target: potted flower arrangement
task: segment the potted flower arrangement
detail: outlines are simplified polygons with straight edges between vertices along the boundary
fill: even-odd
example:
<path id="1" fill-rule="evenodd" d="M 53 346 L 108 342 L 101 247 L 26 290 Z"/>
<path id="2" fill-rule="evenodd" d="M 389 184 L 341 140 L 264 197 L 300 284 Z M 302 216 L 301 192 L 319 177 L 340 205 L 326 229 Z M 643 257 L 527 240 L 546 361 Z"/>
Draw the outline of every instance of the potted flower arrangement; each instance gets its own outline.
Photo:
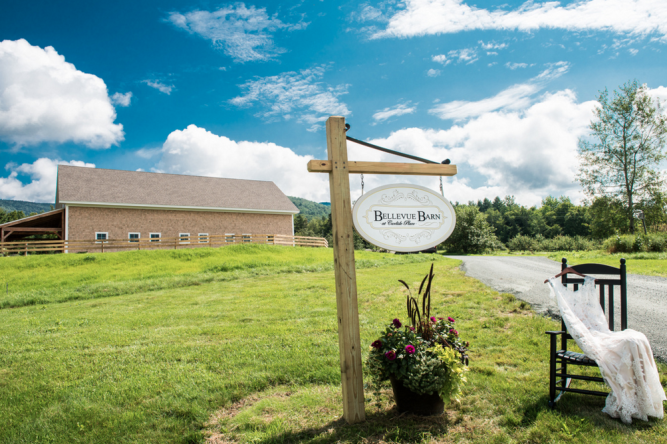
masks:
<path id="1" fill-rule="evenodd" d="M 390 380 L 399 412 L 408 412 L 421 415 L 433 415 L 443 413 L 445 403 L 458 397 L 466 380 L 465 374 L 468 361 L 467 350 L 469 343 L 462 341 L 455 326 L 455 319 L 431 316 L 431 287 L 433 279 L 433 264 L 421 283 L 417 298 L 413 297 L 407 282 L 399 280 L 408 290 L 407 303 L 407 312 L 410 325 L 405 325 L 398 319 L 394 319 L 387 327 L 381 337 L 372 343 L 367 363 L 371 374 L 373 385 L 377 391 L 383 382 Z"/>

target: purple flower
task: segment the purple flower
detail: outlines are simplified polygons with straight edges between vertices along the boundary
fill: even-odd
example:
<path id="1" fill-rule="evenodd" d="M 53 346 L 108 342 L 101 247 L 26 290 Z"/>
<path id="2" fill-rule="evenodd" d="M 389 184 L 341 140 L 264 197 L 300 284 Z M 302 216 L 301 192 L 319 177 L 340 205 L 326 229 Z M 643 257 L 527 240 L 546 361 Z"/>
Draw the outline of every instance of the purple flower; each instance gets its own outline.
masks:
<path id="1" fill-rule="evenodd" d="M 430 319 L 433 323 L 436 323 L 436 318 L 432 316 Z"/>
<path id="2" fill-rule="evenodd" d="M 440 317 L 437 319 L 442 320 L 445 318 Z"/>
<path id="3" fill-rule="evenodd" d="M 409 327 L 411 331 L 415 331 L 415 327 L 411 327 L 413 326 Z"/>
<path id="4" fill-rule="evenodd" d="M 377 349 L 381 348 L 382 346 L 382 342 L 380 340 L 376 340 L 370 345 L 373 347 Z"/>
<path id="5" fill-rule="evenodd" d="M 455 334 L 453 335 L 458 336 L 458 332 L 454 329 L 450 329 L 450 333 Z"/>
<path id="6" fill-rule="evenodd" d="M 405 348 L 406 352 L 409 354 L 414 354 L 415 352 L 415 347 L 412 345 L 407 345 Z"/>
<path id="7" fill-rule="evenodd" d="M 456 322 L 455 321 L 452 317 L 448 317 L 448 321 L 452 323 Z"/>
<path id="8" fill-rule="evenodd" d="M 403 325 L 402 324 L 398 318 L 395 318 L 393 321 L 393 323 L 394 327 L 399 328 Z"/>
<path id="9" fill-rule="evenodd" d="M 392 350 L 389 351 L 385 353 L 385 357 L 390 361 L 391 361 L 395 360 L 396 356 L 395 352 Z"/>

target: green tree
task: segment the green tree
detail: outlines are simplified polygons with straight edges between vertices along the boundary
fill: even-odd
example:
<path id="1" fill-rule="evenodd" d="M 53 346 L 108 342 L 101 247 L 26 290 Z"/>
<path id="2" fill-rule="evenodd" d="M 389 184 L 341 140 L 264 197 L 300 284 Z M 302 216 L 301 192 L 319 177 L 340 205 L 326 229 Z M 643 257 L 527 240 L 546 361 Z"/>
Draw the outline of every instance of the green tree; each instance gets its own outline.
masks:
<path id="1" fill-rule="evenodd" d="M 579 148 L 581 162 L 578 178 L 589 198 L 605 197 L 621 201 L 630 232 L 634 232 L 635 224 L 633 214 L 636 204 L 641 202 L 660 192 L 664 185 L 664 180 L 657 168 L 661 160 L 665 157 L 663 153 L 667 131 L 667 120 L 663 114 L 660 103 L 649 98 L 646 85 L 639 85 L 636 80 L 623 85 L 610 97 L 606 88 L 600 93 L 594 119 L 589 126 L 592 132 L 592 140 L 580 139 Z"/>
<path id="2" fill-rule="evenodd" d="M 297 214 L 294 218 L 294 229 L 295 235 L 299 236 L 303 236 L 307 235 L 302 233 L 305 233 L 308 227 L 308 221 L 305 216 L 301 214 Z"/>
<path id="3" fill-rule="evenodd" d="M 456 226 L 452 234 L 442 245 L 450 252 L 473 253 L 480 253 L 485 251 L 503 248 L 494 233 L 495 229 L 489 225 L 484 214 L 479 212 L 479 208 L 475 205 L 460 205 L 455 208 L 456 214 Z"/>

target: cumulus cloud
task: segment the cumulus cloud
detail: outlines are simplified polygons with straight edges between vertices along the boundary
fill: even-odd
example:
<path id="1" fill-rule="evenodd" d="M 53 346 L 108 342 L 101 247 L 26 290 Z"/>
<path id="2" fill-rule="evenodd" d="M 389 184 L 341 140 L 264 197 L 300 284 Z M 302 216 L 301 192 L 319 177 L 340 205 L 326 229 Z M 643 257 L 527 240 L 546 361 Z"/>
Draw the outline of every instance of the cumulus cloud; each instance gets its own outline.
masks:
<path id="1" fill-rule="evenodd" d="M 345 103 L 339 101 L 339 97 L 347 93 L 348 84 L 343 84 L 332 87 L 320 82 L 327 68 L 325 65 L 297 72 L 287 72 L 274 76 L 254 78 L 239 86 L 246 93 L 230 100 L 232 104 L 241 107 L 253 106 L 256 102 L 263 110 L 254 115 L 270 121 L 287 120 L 295 118 L 300 122 L 310 125 L 309 131 L 317 131 L 329 115 L 338 115 L 347 116 L 352 115 Z"/>
<path id="2" fill-rule="evenodd" d="M 45 158 L 40 158 L 31 164 L 27 163 L 19 165 L 12 163 L 7 164 L 5 169 L 11 172 L 8 177 L 0 177 L 0 198 L 4 199 L 19 200 L 38 202 L 55 202 L 56 185 L 57 177 L 57 166 L 58 164 L 95 168 L 94 164 L 74 160 L 69 162 L 56 160 Z M 30 181 L 24 184 L 20 179 L 21 176 L 27 176 Z"/>
<path id="3" fill-rule="evenodd" d="M 25 39 L 0 41 L 0 139 L 18 146 L 34 145 L 44 142 L 64 143 L 69 142 L 83 144 L 91 148 L 100 149 L 108 148 L 124 140 L 123 125 L 115 123 L 116 113 L 103 80 L 96 76 L 79 71 L 52 47 L 42 48 L 30 45 Z"/>
<path id="4" fill-rule="evenodd" d="M 117 92 L 111 96 L 111 99 L 112 103 L 118 106 L 125 107 L 129 106 L 133 95 L 132 92 L 122 93 Z"/>
<path id="5" fill-rule="evenodd" d="M 416 106 L 410 106 L 411 102 L 408 101 L 404 103 L 395 105 L 394 107 L 389 107 L 377 112 L 373 115 L 373 119 L 377 122 L 381 122 L 393 117 L 414 113 L 416 110 Z"/>
<path id="6" fill-rule="evenodd" d="M 515 70 L 519 68 L 525 68 L 529 66 L 527 63 L 522 63 L 508 62 L 504 65 L 508 68 L 512 70 Z"/>
<path id="7" fill-rule="evenodd" d="M 544 196 L 566 194 L 574 197 L 581 196 L 580 188 L 574 181 L 577 165 L 577 138 L 588 133 L 588 125 L 593 116 L 593 109 L 597 102 L 578 103 L 573 91 L 565 90 L 552 94 L 545 94 L 536 102 L 522 110 L 490 112 L 445 130 L 409 128 L 396 131 L 386 138 L 374 139 L 371 143 L 437 161 L 448 158 L 459 168 L 459 175 L 445 180 L 445 194 L 450 200 L 463 202 L 497 196 L 515 195 L 520 203 L 531 205 L 538 204 Z M 373 161 L 397 161 L 396 157 L 364 148 L 352 143 L 347 143 L 351 159 Z M 368 188 L 405 180 L 399 177 L 370 175 L 365 180 Z M 438 178 L 416 177 L 410 180 L 433 189 L 439 189 Z M 466 176 L 481 177 L 473 184 Z M 352 187 L 355 181 L 351 179 Z"/>
<path id="8" fill-rule="evenodd" d="M 279 30 L 291 31 L 305 28 L 309 23 L 285 24 L 275 16 L 270 17 L 264 8 L 257 9 L 253 6 L 247 7 L 241 2 L 212 11 L 195 10 L 184 14 L 173 12 L 168 15 L 167 21 L 179 28 L 208 40 L 216 47 L 222 49 L 225 54 L 233 58 L 235 62 L 262 61 L 270 60 L 285 52 L 283 48 L 276 47 L 273 40 L 273 34 Z"/>
<path id="9" fill-rule="evenodd" d="M 582 0 L 563 5 L 559 2 L 553 1 L 540 3 L 529 1 L 515 9 L 499 9 L 492 10 L 470 6 L 462 0 L 406 0 L 404 8 L 391 16 L 385 29 L 375 32 L 371 38 L 406 37 L 451 33 L 476 30 L 507 30 L 532 31 L 544 28 L 549 29 L 562 29 L 572 31 L 607 31 L 636 36 L 655 35 L 663 41 L 667 41 L 667 9 L 664 4 L 664 0 Z"/>
<path id="10" fill-rule="evenodd" d="M 328 175 L 307 173 L 307 163 L 313 157 L 298 155 L 291 149 L 267 142 L 235 141 L 223 136 L 219 136 L 194 125 L 189 125 L 186 129 L 173 131 L 163 145 L 156 169 L 169 173 L 273 181 L 286 194 L 305 198 L 316 201 L 329 201 Z"/>
<path id="11" fill-rule="evenodd" d="M 174 88 L 174 85 L 169 85 L 165 84 L 158 80 L 142 80 L 144 81 L 141 81 L 150 87 L 156 89 L 161 92 L 165 94 L 170 95 L 170 94 Z"/>
<path id="12" fill-rule="evenodd" d="M 451 60 L 447 59 L 447 56 L 443 54 L 439 54 L 441 55 L 436 55 L 432 56 L 432 61 L 439 63 L 440 63 L 446 66 L 447 64 L 451 63 Z"/>
<path id="13" fill-rule="evenodd" d="M 550 64 L 547 69 L 525 83 L 514 85 L 500 92 L 494 96 L 477 101 L 454 101 L 437 105 L 428 111 L 433 114 L 442 119 L 451 119 L 460 120 L 481 115 L 490 112 L 500 110 L 516 110 L 523 109 L 532 103 L 534 95 L 541 91 L 549 80 L 556 78 L 566 73 L 570 65 L 566 62 L 559 62 L 554 64 Z"/>
<path id="14" fill-rule="evenodd" d="M 440 75 L 441 73 L 441 71 L 436 69 L 429 69 L 426 74 L 430 77 L 436 77 Z"/>

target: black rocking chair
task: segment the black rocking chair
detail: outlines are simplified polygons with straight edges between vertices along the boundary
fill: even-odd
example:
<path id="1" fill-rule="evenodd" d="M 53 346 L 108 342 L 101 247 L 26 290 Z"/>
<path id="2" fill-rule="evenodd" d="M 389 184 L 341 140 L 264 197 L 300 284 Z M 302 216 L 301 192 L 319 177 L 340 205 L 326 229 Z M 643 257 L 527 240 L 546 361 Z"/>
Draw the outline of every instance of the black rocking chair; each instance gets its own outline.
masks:
<path id="1" fill-rule="evenodd" d="M 561 321 L 562 327 L 561 331 L 550 331 L 546 332 L 550 337 L 550 364 L 549 407 L 553 408 L 564 392 L 571 392 L 605 397 L 610 393 L 604 392 L 570 388 L 570 384 L 573 379 L 600 382 L 604 382 L 603 378 L 572 374 L 568 373 L 568 365 L 598 367 L 597 363 L 583 354 L 567 350 L 567 340 L 572 338 L 567 332 L 565 323 Z M 620 259 L 620 269 L 601 264 L 582 264 L 570 267 L 574 271 L 586 275 L 617 275 L 619 279 L 596 279 L 596 285 L 599 289 L 601 307 L 607 316 L 610 330 L 614 331 L 614 286 L 620 286 L 621 331 L 627 329 L 627 311 L 626 270 L 625 259 Z M 569 278 L 567 272 L 561 276 L 563 285 L 573 284 L 575 292 L 584 281 L 581 277 Z M 562 258 L 562 270 L 568 269 L 567 258 Z M 607 289 L 607 308 L 605 311 L 605 285 Z M 557 345 L 557 338 L 560 334 L 561 338 L 560 351 Z M 557 391 L 561 392 L 556 396 Z"/>

